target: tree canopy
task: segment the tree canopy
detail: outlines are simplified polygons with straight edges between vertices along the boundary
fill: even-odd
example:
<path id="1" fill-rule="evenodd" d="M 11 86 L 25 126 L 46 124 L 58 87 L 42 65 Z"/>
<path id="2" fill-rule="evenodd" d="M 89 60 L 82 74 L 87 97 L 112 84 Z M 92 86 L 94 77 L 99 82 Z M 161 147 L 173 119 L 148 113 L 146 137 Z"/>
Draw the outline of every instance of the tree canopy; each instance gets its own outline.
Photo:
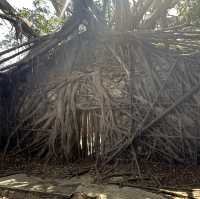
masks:
<path id="1" fill-rule="evenodd" d="M 200 19 L 200 2 L 197 0 L 166 0 L 162 1 L 158 0 L 137 0 L 139 1 L 131 0 L 94 0 L 93 2 L 95 9 L 103 23 L 111 27 L 123 30 L 146 29 L 160 29 L 172 26 L 188 24 L 198 24 Z M 0 8 L 1 10 L 0 19 L 9 21 L 16 30 L 16 36 L 19 37 L 21 31 L 22 33 L 28 36 L 34 36 L 38 33 L 39 35 L 48 34 L 59 29 L 59 28 L 71 13 L 72 2 L 69 0 L 33 0 L 33 10 L 25 8 L 16 10 L 5 0 L 0 1 Z M 173 7 L 177 12 L 177 16 L 170 16 L 169 11 Z M 47 3 L 52 3 L 54 10 L 50 10 Z"/>

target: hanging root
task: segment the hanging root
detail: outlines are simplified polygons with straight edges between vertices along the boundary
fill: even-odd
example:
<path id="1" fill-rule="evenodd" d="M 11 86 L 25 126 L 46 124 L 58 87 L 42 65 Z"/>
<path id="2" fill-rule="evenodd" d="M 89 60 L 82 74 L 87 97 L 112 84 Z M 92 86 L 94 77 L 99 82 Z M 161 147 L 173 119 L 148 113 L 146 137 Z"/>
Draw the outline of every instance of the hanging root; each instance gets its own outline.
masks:
<path id="1" fill-rule="evenodd" d="M 171 161 L 183 162 L 188 160 L 197 162 L 199 158 L 199 143 L 200 139 L 198 135 L 199 121 L 199 69 L 198 62 L 194 62 L 194 57 L 170 54 L 158 50 L 154 47 L 146 46 L 134 39 L 132 43 L 117 44 L 113 41 L 111 45 L 106 44 L 104 53 L 97 48 L 94 52 L 96 57 L 90 57 L 85 63 L 83 72 L 59 72 L 51 69 L 44 81 L 33 81 L 29 84 L 24 86 L 24 96 L 20 98 L 15 109 L 16 113 L 17 123 L 8 140 L 5 151 L 13 154 L 26 153 L 48 160 L 57 159 L 71 161 L 90 158 L 96 160 L 96 167 L 104 168 L 107 164 L 115 162 L 120 157 L 133 161 L 140 175 L 139 161 L 140 157 L 148 159 L 159 158 Z M 70 62 L 77 64 L 91 53 L 91 49 L 87 48 L 77 51 L 76 45 Z M 94 60 L 98 60 L 99 53 L 103 56 L 100 64 L 88 64 Z M 11 147 L 13 140 L 16 141 L 15 147 Z M 77 57 L 73 54 L 78 52 Z"/>

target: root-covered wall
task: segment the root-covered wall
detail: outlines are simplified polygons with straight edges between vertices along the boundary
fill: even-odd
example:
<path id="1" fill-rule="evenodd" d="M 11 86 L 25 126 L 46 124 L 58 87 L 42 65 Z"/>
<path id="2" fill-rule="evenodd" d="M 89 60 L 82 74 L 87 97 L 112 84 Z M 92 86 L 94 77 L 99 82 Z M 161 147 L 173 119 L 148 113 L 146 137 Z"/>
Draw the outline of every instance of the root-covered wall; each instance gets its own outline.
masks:
<path id="1" fill-rule="evenodd" d="M 6 123 L 9 127 L 9 133 L 4 151 L 14 155 L 27 153 L 46 160 L 63 159 L 69 161 L 90 158 L 97 160 L 96 166 L 104 166 L 108 163 L 115 161 L 122 157 L 137 163 L 138 158 L 159 159 L 170 161 L 199 163 L 199 126 L 200 117 L 199 90 L 200 86 L 199 31 L 193 27 L 178 27 L 174 29 L 155 30 L 149 31 L 142 29 L 127 31 L 116 28 L 123 23 L 116 24 L 115 28 L 109 27 L 101 21 L 92 1 L 77 1 L 74 5 L 73 13 L 58 32 L 47 36 L 32 40 L 26 44 L 32 46 L 25 49 L 32 49 L 26 57 L 18 62 L 5 67 L 0 70 L 9 73 L 14 84 L 11 94 L 11 101 L 6 101 L 9 118 Z M 148 27 L 155 22 L 151 17 L 147 22 Z M 168 9 L 166 2 L 160 9 Z M 153 17 L 158 17 L 159 11 Z M 6 95 L 2 94 L 4 100 Z"/>
<path id="2" fill-rule="evenodd" d="M 109 42 L 98 41 L 94 46 L 87 40 L 71 43 L 73 51 L 64 44 L 55 50 L 48 62 L 33 66 L 33 71 L 29 77 L 28 82 L 20 86 L 24 93 L 18 100 L 16 107 L 17 129 L 11 137 L 18 135 L 18 144 L 11 152 L 15 154 L 27 152 L 48 160 L 55 159 L 63 159 L 69 161 L 80 159 L 93 158 L 105 164 L 122 157 L 132 159 L 138 157 L 150 159 L 161 159 L 182 162 L 191 161 L 197 163 L 199 159 L 199 97 L 199 60 L 197 56 L 186 56 L 160 50 L 155 47 L 139 43 L 131 38 L 122 43 L 113 41 Z M 7 147 L 11 144 L 9 139 Z M 124 151 L 129 152 L 124 156 Z"/>

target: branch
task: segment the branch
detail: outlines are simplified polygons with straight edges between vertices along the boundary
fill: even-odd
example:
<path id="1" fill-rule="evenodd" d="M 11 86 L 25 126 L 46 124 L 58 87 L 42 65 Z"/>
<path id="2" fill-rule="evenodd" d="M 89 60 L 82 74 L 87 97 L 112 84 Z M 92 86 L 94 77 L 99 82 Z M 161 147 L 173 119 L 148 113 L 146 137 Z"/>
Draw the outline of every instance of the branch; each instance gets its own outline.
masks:
<path id="1" fill-rule="evenodd" d="M 56 12 L 56 15 L 59 17 L 61 14 L 62 10 L 65 5 L 65 1 L 61 0 L 50 0 Z"/>
<path id="2" fill-rule="evenodd" d="M 10 14 L 14 15 L 16 12 L 14 8 L 6 1 L 8 0 L 1 0 L 0 3 L 0 9 L 6 14 Z"/>
<path id="3" fill-rule="evenodd" d="M 51 36 L 42 36 L 44 37 L 33 38 L 35 39 L 30 39 L 30 40 L 19 45 L 17 45 L 13 47 L 3 51 L 0 51 L 0 56 L 4 55 L 10 52 L 15 51 L 15 50 L 28 45 L 34 44 L 45 41 L 46 40 Z"/>
<path id="4" fill-rule="evenodd" d="M 0 64 L 1 64 L 14 58 L 17 56 L 18 56 L 32 49 L 33 47 L 34 46 L 30 46 L 16 53 L 1 60 L 0 59 Z"/>
<path id="5" fill-rule="evenodd" d="M 0 13 L 0 18 L 3 19 L 7 20 L 11 23 L 14 24 L 16 21 L 13 17 L 3 14 Z"/>
<path id="6" fill-rule="evenodd" d="M 76 0 L 76 6 L 74 7 L 74 11 L 72 16 L 67 20 L 60 31 L 50 36 L 50 38 L 42 43 L 42 45 L 38 45 L 40 46 L 34 48 L 31 54 L 26 57 L 18 62 L 4 67 L 0 69 L 0 71 L 5 71 L 10 69 L 14 69 L 16 70 L 19 68 L 23 68 L 28 62 L 36 57 L 44 55 L 46 53 L 53 48 L 58 45 L 58 43 L 62 41 L 62 40 L 66 40 L 75 30 L 77 30 L 82 21 L 84 20 L 85 16 L 85 7 L 83 7 L 82 2 L 81 0 Z"/>
<path id="7" fill-rule="evenodd" d="M 0 0 L 0 8 L 4 14 L 1 14 L 0 17 L 1 18 L 9 21 L 15 28 L 17 34 L 18 31 L 22 31 L 21 33 L 30 38 L 31 37 L 37 37 L 38 35 L 24 20 L 16 15 L 17 12 L 16 11 L 7 1 L 8 0 Z M 20 28 L 21 30 L 18 29 Z"/>

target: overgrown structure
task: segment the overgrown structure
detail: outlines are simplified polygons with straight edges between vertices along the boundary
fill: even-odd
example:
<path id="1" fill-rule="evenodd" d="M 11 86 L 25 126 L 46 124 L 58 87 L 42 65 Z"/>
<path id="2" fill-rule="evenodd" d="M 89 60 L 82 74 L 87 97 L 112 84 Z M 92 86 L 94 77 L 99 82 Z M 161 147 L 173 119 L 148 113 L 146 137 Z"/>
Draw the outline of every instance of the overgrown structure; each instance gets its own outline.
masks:
<path id="1" fill-rule="evenodd" d="M 47 36 L 40 37 L 36 35 L 27 42 L 14 48 L 0 53 L 3 55 L 17 48 L 27 47 L 22 51 L 8 58 L 12 58 L 25 51 L 29 51 L 28 55 L 20 61 L 1 68 L 1 110 L 6 117 L 1 118 L 1 134 L 7 131 L 6 138 L 5 151 L 13 154 L 28 153 L 48 160 L 57 159 L 63 159 L 69 161 L 91 158 L 96 160 L 97 167 L 101 167 L 122 157 L 134 161 L 138 166 L 138 158 L 159 159 L 181 162 L 190 161 L 194 163 L 198 162 L 200 153 L 199 142 L 200 109 L 199 98 L 200 81 L 199 76 L 200 71 L 199 46 L 199 29 L 190 25 L 162 28 L 161 29 L 163 14 L 178 1 L 167 0 L 162 2 L 155 7 L 153 0 L 139 1 L 132 7 L 132 14 L 128 1 L 116 1 L 113 17 L 114 22 L 112 27 L 107 26 L 105 20 L 109 13 L 105 11 L 103 15 L 93 1 L 74 0 L 72 15 L 68 18 L 62 28 L 57 32 Z M 149 9 L 154 9 L 150 17 L 146 15 Z M 105 0 L 103 10 L 107 10 L 107 5 Z M 4 59 L 1 63 L 8 60 Z"/>

